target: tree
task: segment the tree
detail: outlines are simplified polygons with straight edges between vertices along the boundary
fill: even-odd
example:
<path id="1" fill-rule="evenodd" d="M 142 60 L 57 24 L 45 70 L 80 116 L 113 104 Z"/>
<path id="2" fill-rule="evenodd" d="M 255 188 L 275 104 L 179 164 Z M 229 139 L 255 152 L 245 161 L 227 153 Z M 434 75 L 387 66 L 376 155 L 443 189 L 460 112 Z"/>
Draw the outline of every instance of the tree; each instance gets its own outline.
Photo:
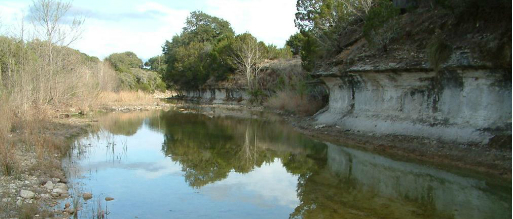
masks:
<path id="1" fill-rule="evenodd" d="M 79 38 L 82 32 L 82 26 L 84 22 L 83 18 L 76 16 L 69 21 L 62 19 L 68 12 L 72 6 L 70 2 L 63 2 L 56 0 L 36 0 L 30 9 L 32 21 L 36 28 L 35 29 L 41 38 L 47 41 L 50 45 L 52 44 L 68 46 Z"/>
<path id="2" fill-rule="evenodd" d="M 158 72 L 162 74 L 165 71 L 166 67 L 165 63 L 165 59 L 164 55 L 159 55 L 151 58 L 147 61 L 144 64 L 144 66 L 149 68 L 150 70 Z"/>
<path id="3" fill-rule="evenodd" d="M 55 97 L 60 95 L 57 86 L 59 74 L 63 74 L 66 72 L 58 72 L 56 66 L 63 63 L 58 59 L 62 59 L 61 54 L 54 54 L 54 45 L 61 46 L 68 46 L 79 38 L 81 34 L 84 19 L 79 17 L 74 17 L 70 20 L 63 19 L 71 8 L 71 2 L 63 2 L 56 0 L 35 0 L 30 9 L 30 15 L 36 34 L 46 42 L 44 63 L 39 72 L 39 102 L 47 104 L 51 101 L 56 99 Z"/>
<path id="4" fill-rule="evenodd" d="M 116 71 L 121 72 L 129 72 L 130 68 L 138 68 L 142 67 L 142 61 L 135 53 L 128 51 L 127 52 L 121 53 L 114 53 L 108 56 L 105 60 L 109 62 L 113 66 Z"/>
<path id="5" fill-rule="evenodd" d="M 304 38 L 302 34 L 301 33 L 298 33 L 291 35 L 287 41 L 286 40 L 286 45 L 290 48 L 293 55 L 299 55 L 301 51 L 302 44 L 304 40 Z"/>
<path id="6" fill-rule="evenodd" d="M 374 4 L 376 0 L 343 0 L 342 2 L 347 9 L 348 12 L 354 14 L 359 15 L 357 16 L 363 17 L 368 14 L 368 13 L 374 5 Z"/>
<path id="7" fill-rule="evenodd" d="M 264 55 L 261 47 L 255 37 L 248 33 L 246 33 L 236 36 L 235 41 L 233 47 L 233 58 L 237 66 L 238 71 L 242 73 L 246 77 L 248 89 L 252 90 L 257 89 L 257 84 L 256 82 L 259 78 L 262 67 L 262 63 L 264 60 Z"/>
<path id="8" fill-rule="evenodd" d="M 224 38 L 229 38 L 234 36 L 234 33 L 228 21 L 206 14 L 200 11 L 193 11 L 186 20 L 185 25 L 186 25 L 183 29 L 182 36 L 186 43 L 197 42 L 205 43 L 210 42 L 210 43 L 217 42 Z"/>
<path id="9" fill-rule="evenodd" d="M 230 50 L 233 39 L 234 33 L 228 22 L 220 18 L 214 17 L 199 11 L 195 11 L 190 14 L 186 21 L 182 33 L 173 37 L 171 41 L 166 41 L 163 50 L 166 67 L 164 78 L 169 87 L 175 87 L 182 90 L 199 89 L 210 79 L 217 80 L 223 80 L 234 69 L 234 65 L 229 58 L 231 54 Z"/>

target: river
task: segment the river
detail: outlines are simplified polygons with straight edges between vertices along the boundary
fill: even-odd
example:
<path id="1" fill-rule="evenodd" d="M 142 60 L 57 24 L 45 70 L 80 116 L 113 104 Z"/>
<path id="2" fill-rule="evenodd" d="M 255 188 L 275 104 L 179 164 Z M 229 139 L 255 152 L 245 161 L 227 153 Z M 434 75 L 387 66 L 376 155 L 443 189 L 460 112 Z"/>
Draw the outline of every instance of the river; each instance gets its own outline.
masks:
<path id="1" fill-rule="evenodd" d="M 226 109 L 198 108 L 155 112 L 138 112 L 109 114 L 99 119 L 98 131 L 77 139 L 65 162 L 72 196 L 87 192 L 93 194 L 93 199 L 86 201 L 80 199 L 81 209 L 78 213 L 79 218 L 97 218 L 100 213 L 108 218 L 401 218 L 478 219 L 511 218 L 511 184 L 500 179 L 461 174 L 420 164 L 400 161 L 352 148 L 311 139 L 295 131 L 279 119 L 271 115 Z M 106 202 L 105 197 L 113 197 L 113 201 Z M 74 202 L 71 198 L 62 202 Z"/>

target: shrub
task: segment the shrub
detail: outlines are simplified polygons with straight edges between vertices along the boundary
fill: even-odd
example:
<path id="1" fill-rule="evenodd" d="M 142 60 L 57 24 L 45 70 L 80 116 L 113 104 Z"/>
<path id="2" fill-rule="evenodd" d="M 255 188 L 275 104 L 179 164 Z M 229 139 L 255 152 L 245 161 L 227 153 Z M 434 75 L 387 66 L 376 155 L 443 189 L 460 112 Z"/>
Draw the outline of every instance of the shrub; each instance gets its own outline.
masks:
<path id="1" fill-rule="evenodd" d="M 435 71 L 439 70 L 442 64 L 449 60 L 450 57 L 452 52 L 452 47 L 448 44 L 444 40 L 440 31 L 437 31 L 430 41 L 427 46 L 427 54 L 428 60 L 431 66 Z"/>
<path id="2" fill-rule="evenodd" d="M 123 53 L 115 53 L 108 56 L 105 60 L 112 64 L 112 65 L 116 71 L 121 72 L 127 72 L 132 68 L 137 68 L 142 67 L 143 64 L 141 59 L 139 59 L 135 53 L 131 52 L 125 52 Z"/>
<path id="3" fill-rule="evenodd" d="M 385 26 L 390 20 L 399 15 L 399 9 L 395 8 L 392 2 L 383 0 L 381 0 L 376 2 L 376 5 L 369 10 L 364 20 L 363 33 L 368 42 L 374 42 L 380 44 L 386 43 L 397 33 L 395 25 L 391 25 Z"/>
<path id="4" fill-rule="evenodd" d="M 306 32 L 303 32 L 304 39 L 302 44 L 300 53 L 302 62 L 302 67 L 307 71 L 311 71 L 315 68 L 317 60 L 319 60 L 321 52 L 320 49 L 318 40 L 310 33 Z"/>
<path id="5" fill-rule="evenodd" d="M 262 102 L 265 97 L 265 93 L 260 89 L 252 89 L 254 90 L 249 90 L 248 93 L 250 97 L 250 103 L 254 103 L 261 104 Z"/>

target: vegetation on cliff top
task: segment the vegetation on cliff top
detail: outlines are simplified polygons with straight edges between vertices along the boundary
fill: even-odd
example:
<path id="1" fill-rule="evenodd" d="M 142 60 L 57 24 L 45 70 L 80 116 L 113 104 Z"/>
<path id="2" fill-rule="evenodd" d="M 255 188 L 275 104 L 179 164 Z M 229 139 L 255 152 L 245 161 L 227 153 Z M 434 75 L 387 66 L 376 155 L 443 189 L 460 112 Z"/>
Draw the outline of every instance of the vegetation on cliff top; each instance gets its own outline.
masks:
<path id="1" fill-rule="evenodd" d="M 455 1 L 441 0 L 420 1 L 416 0 L 399 1 L 377 0 L 297 0 L 296 24 L 303 38 L 301 46 L 295 46 L 301 49 L 301 56 L 304 68 L 310 71 L 317 71 L 325 67 L 336 65 L 344 65 L 348 68 L 356 64 L 365 65 L 369 62 L 377 62 L 387 65 L 391 63 L 405 62 L 407 67 L 419 67 L 416 63 L 428 63 L 431 68 L 437 69 L 448 61 L 453 52 L 462 51 L 469 51 L 476 60 L 475 65 L 483 65 L 495 68 L 511 70 L 511 1 L 503 0 L 482 1 L 476 0 L 459 0 Z M 295 36 L 288 41 L 295 41 L 299 37 Z M 408 56 L 404 57 L 404 51 L 410 51 Z"/>

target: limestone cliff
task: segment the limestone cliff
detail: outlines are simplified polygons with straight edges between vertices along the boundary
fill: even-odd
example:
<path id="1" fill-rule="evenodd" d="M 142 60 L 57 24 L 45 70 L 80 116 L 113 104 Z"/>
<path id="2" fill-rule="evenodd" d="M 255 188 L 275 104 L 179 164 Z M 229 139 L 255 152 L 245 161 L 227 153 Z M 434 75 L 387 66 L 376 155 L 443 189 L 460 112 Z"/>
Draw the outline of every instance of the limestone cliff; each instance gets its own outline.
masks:
<path id="1" fill-rule="evenodd" d="M 316 115 L 317 123 L 338 126 L 343 129 L 370 133 L 419 136 L 455 142 L 487 144 L 495 136 L 511 136 L 512 99 L 511 90 L 511 15 L 509 19 L 509 27 L 499 23 L 490 24 L 485 21 L 473 22 L 473 28 L 464 25 L 449 15 L 428 9 L 420 9 L 402 16 L 398 21 L 403 32 L 388 47 L 386 51 L 371 47 L 359 32 L 359 26 L 348 29 L 352 33 L 341 33 L 348 38 L 342 39 L 343 51 L 331 60 L 325 61 L 312 75 L 323 80 L 330 93 L 329 103 L 326 109 Z M 433 65 L 428 53 L 429 43 L 438 34 L 450 46 L 449 57 L 438 66 Z"/>

